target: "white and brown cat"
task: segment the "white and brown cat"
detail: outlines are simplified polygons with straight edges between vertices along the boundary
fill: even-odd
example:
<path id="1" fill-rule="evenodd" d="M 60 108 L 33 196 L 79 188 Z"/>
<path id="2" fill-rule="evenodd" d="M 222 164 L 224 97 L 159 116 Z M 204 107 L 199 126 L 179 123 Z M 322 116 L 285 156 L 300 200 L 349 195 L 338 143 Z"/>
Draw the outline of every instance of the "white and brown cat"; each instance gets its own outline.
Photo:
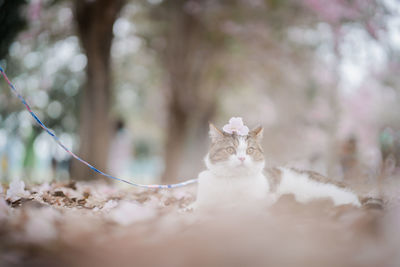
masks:
<path id="1" fill-rule="evenodd" d="M 224 130 L 220 130 L 211 123 L 209 133 L 211 141 L 209 152 L 205 157 L 205 161 L 207 169 L 199 174 L 197 198 L 193 208 L 214 207 L 220 205 L 232 205 L 264 200 L 271 204 L 285 194 L 293 194 L 297 202 L 306 203 L 313 200 L 325 198 L 331 199 L 334 205 L 350 204 L 358 207 L 362 205 L 360 197 L 346 186 L 312 171 L 304 171 L 283 167 L 264 169 L 265 163 L 264 154 L 260 142 L 263 135 L 263 127 L 258 127 L 251 131 L 245 126 L 240 124 L 242 118 L 235 118 L 240 119 L 239 126 L 224 125 Z"/>

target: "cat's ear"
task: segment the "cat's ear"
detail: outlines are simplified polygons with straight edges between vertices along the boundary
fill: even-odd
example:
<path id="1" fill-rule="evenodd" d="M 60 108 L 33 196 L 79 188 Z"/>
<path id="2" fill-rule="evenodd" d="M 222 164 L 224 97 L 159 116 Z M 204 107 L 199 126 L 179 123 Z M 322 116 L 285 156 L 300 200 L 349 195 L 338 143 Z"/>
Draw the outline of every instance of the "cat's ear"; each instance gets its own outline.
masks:
<path id="1" fill-rule="evenodd" d="M 218 128 L 211 123 L 209 123 L 209 129 L 210 127 L 209 134 L 210 138 L 212 142 L 214 142 L 223 137 L 224 135 Z"/>
<path id="2" fill-rule="evenodd" d="M 250 135 L 256 139 L 256 140 L 260 141 L 262 139 L 264 130 L 262 126 L 259 126 L 255 128 L 250 131 Z"/>

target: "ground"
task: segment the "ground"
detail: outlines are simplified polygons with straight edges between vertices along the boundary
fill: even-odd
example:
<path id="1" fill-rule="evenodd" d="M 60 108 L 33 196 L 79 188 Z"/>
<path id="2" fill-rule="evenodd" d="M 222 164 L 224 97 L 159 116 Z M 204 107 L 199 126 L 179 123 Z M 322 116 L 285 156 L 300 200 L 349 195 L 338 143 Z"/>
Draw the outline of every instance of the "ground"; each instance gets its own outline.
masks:
<path id="1" fill-rule="evenodd" d="M 139 190 L 135 188 L 120 188 L 115 185 L 99 183 L 75 183 L 71 182 L 36 185 L 25 188 L 22 183 L 15 183 L 9 188 L 5 186 L 0 194 L 0 266 L 308 266 L 400 266 L 400 239 L 397 231 L 400 220 L 400 206 L 393 200 L 384 210 L 357 208 L 349 206 L 334 207 L 331 202 L 323 200 L 304 205 L 295 202 L 292 196 L 286 196 L 270 207 L 262 203 L 257 207 L 234 210 L 218 210 L 206 213 L 187 211 L 186 207 L 195 200 L 195 186 L 171 190 Z"/>

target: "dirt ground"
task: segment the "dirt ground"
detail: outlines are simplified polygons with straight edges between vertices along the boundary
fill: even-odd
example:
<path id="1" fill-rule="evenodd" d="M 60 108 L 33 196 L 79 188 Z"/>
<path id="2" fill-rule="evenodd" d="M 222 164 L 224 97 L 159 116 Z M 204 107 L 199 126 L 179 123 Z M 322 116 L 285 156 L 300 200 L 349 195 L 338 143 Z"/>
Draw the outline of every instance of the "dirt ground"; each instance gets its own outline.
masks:
<path id="1" fill-rule="evenodd" d="M 195 200 L 195 186 L 172 190 L 138 190 L 134 188 L 119 188 L 114 185 L 98 183 L 54 183 L 27 187 L 23 193 L 8 194 L 6 185 L 0 194 L 0 266 L 278 266 L 381 266 L 400 266 L 400 206 L 396 187 L 392 184 L 386 186 L 391 193 L 387 198 L 384 210 L 359 208 L 348 206 L 335 207 L 327 199 L 306 204 L 296 203 L 291 195 L 282 197 L 277 203 L 269 207 L 265 204 L 237 209 L 217 209 L 205 213 L 186 211 L 186 207 Z"/>

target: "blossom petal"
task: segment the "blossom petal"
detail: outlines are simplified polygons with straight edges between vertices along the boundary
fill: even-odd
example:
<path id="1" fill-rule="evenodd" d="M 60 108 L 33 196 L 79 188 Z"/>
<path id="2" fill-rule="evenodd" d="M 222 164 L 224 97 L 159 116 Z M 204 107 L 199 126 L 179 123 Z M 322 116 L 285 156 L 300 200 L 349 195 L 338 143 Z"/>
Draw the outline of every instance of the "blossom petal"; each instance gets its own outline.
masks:
<path id="1" fill-rule="evenodd" d="M 238 134 L 243 136 L 248 135 L 249 131 L 249 128 L 247 126 L 243 126 L 240 130 L 240 134 L 239 132 Z"/>
<path id="2" fill-rule="evenodd" d="M 227 133 L 232 134 L 232 132 L 231 125 L 229 124 L 227 124 L 223 126 L 223 131 Z"/>
<path id="3" fill-rule="evenodd" d="M 243 122 L 242 118 L 240 117 L 232 117 L 229 121 L 229 123 L 230 125 L 236 127 L 234 128 L 239 128 L 244 125 Z"/>
<path id="4" fill-rule="evenodd" d="M 227 133 L 231 134 L 235 132 L 239 135 L 244 136 L 248 134 L 249 132 L 249 128 L 243 124 L 243 121 L 241 117 L 233 117 L 229 120 L 229 124 L 227 124 L 223 127 L 223 131 Z"/>

